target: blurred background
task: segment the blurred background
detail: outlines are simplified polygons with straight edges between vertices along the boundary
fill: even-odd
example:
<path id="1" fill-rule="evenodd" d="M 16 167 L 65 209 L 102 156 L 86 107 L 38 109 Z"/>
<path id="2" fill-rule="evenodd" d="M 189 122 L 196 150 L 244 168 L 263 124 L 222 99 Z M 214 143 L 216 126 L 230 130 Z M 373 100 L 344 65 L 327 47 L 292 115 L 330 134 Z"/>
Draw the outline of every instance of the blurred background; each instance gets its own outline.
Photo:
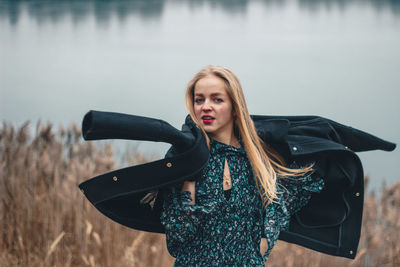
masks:
<path id="1" fill-rule="evenodd" d="M 97 0 L 60 0 L 56 1 L 0 0 L 0 107 L 3 189 L 0 194 L 8 210 L 20 187 L 23 180 L 14 179 L 15 187 L 6 189 L 5 183 L 14 176 L 26 180 L 27 170 L 36 170 L 40 192 L 47 196 L 51 187 L 55 198 L 71 198 L 78 183 L 92 176 L 121 165 L 128 165 L 162 157 L 167 148 L 167 144 L 127 141 L 83 142 L 80 136 L 80 122 L 89 109 L 127 113 L 163 119 L 179 129 L 187 113 L 184 106 L 184 95 L 186 84 L 196 72 L 206 65 L 223 65 L 233 70 L 241 80 L 250 112 L 262 115 L 319 115 L 362 130 L 396 143 L 400 144 L 400 48 L 400 1 L 392 0 L 149 0 Z M 81 251 L 89 251 L 88 242 L 83 249 L 67 239 L 75 240 L 79 236 L 106 250 L 106 242 L 101 242 L 100 228 L 127 240 L 127 244 L 140 237 L 140 232 L 126 238 L 128 230 L 122 230 L 104 220 L 100 226 L 94 226 L 95 221 L 101 220 L 78 192 L 74 201 L 78 201 L 82 210 L 92 221 L 68 215 L 77 210 L 64 213 L 72 225 L 64 226 L 65 220 L 48 235 L 38 241 L 45 249 L 32 256 L 24 239 L 32 233 L 16 228 L 9 234 L 8 249 L 25 251 L 25 263 L 41 262 L 45 257 L 49 266 L 74 264 L 108 266 L 118 253 L 102 258 L 95 253 L 89 252 L 77 260 L 72 248 Z M 394 188 L 399 178 L 400 149 L 393 152 L 376 151 L 359 153 L 365 172 L 369 177 L 369 192 L 378 194 L 390 189 L 382 188 L 382 181 Z M 165 251 L 165 244 L 157 237 L 145 237 L 155 252 L 163 251 L 166 261 L 171 260 Z M 30 201 L 21 195 L 21 201 L 29 215 L 35 208 L 31 206 L 41 199 L 33 192 Z M 11 266 L 23 256 L 13 257 L 7 251 L 0 259 Z M 125 256 L 132 260 L 130 265 L 138 264 L 137 254 L 125 250 Z M 52 176 L 52 182 L 41 185 L 44 174 Z M 56 252 L 58 242 L 70 251 Z M 19 219 L 11 213 L 7 225 Z M 361 259 L 368 266 L 374 261 Z M 37 212 L 44 212 L 39 202 Z M 100 227 L 96 233 L 92 227 Z M 22 214 L 20 220 L 27 216 Z"/>
<path id="2" fill-rule="evenodd" d="M 18 125 L 28 120 L 34 123 L 39 120 L 66 125 L 74 122 L 80 124 L 83 116 L 90 109 L 119 112 L 161 118 L 179 129 L 186 115 L 183 98 L 186 84 L 199 69 L 210 64 L 227 66 L 237 74 L 243 85 L 251 114 L 294 115 L 320 115 L 371 133 L 396 143 L 400 143 L 400 74 L 400 2 L 391 0 L 264 0 L 197 0 L 89 1 L 15 1 L 0 1 L 0 119 Z M 371 174 L 373 186 L 379 186 L 383 178 L 390 184 L 400 177 L 396 168 L 400 161 L 400 150 L 390 153 L 378 151 L 360 154 L 366 173 Z M 141 152 L 162 155 L 168 146 L 161 144 L 141 144 L 134 144 Z M 118 150 L 135 142 L 114 142 Z"/>

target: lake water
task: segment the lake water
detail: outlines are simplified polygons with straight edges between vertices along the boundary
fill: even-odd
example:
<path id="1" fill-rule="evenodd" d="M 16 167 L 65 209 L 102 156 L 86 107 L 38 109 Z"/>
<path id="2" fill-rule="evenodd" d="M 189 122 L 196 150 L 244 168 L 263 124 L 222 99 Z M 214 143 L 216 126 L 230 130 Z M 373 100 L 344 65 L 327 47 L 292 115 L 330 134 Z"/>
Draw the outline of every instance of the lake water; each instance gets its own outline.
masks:
<path id="1" fill-rule="evenodd" d="M 0 1 L 0 119 L 19 125 L 28 120 L 34 124 L 39 120 L 65 125 L 80 123 L 84 114 L 90 109 L 119 112 L 161 118 L 179 129 L 185 117 L 184 94 L 186 84 L 199 69 L 210 64 L 223 65 L 232 69 L 242 81 L 250 113 L 255 114 L 290 115 L 320 115 L 371 133 L 396 143 L 400 144 L 400 1 L 342 0 L 321 1 L 317 0 L 269 1 L 234 0 L 214 1 L 209 0 L 123 1 Z M 373 188 L 378 188 L 384 178 L 389 185 L 400 178 L 400 149 L 393 152 L 378 151 L 359 153 L 366 173 L 371 175 Z M 144 153 L 162 155 L 168 145 L 126 141 L 114 141 L 116 149 L 135 146 Z"/>

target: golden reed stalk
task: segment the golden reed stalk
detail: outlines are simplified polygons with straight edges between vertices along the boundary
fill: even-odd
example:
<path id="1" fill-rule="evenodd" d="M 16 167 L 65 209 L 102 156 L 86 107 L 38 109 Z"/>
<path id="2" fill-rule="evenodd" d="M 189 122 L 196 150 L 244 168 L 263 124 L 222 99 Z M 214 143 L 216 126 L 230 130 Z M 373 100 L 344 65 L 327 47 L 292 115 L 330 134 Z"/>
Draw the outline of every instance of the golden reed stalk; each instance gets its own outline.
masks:
<path id="1" fill-rule="evenodd" d="M 30 136 L 29 123 L 25 123 L 17 129 L 4 122 L 0 129 L 0 266 L 106 266 L 172 266 L 173 258 L 167 253 L 164 235 L 148 233 L 132 230 L 113 222 L 98 212 L 84 197 L 76 185 L 86 179 L 122 166 L 116 166 L 112 145 L 106 142 L 83 142 L 79 128 L 75 125 L 54 131 L 51 124 L 44 125 L 37 123 L 34 136 Z M 358 254 L 355 261 L 326 255 L 279 241 L 268 261 L 269 266 L 400 266 L 400 181 L 389 187 L 384 186 L 378 196 L 374 191 L 366 197 L 362 233 Z M 135 150 L 126 152 L 125 163 L 134 164 L 145 162 L 146 158 Z M 261 246 L 263 252 L 266 247 L 264 240 Z"/>

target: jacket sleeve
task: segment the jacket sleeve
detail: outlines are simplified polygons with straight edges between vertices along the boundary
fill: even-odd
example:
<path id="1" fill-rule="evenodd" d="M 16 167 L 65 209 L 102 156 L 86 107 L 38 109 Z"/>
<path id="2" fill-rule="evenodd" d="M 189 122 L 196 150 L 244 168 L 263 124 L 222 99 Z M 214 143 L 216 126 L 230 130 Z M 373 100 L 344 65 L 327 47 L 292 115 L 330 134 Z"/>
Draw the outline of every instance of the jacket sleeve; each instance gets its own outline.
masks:
<path id="1" fill-rule="evenodd" d="M 208 205 L 189 205 L 188 203 L 192 201 L 189 190 L 182 192 L 179 187 L 169 187 L 164 190 L 164 201 L 163 208 L 160 219 L 165 228 L 167 247 L 170 254 L 176 258 L 180 250 L 185 248 L 185 244 L 189 244 L 201 230 L 201 226 L 208 214 L 215 210 L 215 207 Z"/>

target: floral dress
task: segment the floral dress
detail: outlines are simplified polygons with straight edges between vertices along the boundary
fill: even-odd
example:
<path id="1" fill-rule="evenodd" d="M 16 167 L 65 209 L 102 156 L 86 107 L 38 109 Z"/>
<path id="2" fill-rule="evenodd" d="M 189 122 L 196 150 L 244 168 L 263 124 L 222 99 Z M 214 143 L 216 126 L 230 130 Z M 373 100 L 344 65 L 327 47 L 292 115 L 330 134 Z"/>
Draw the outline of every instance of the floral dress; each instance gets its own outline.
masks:
<path id="1" fill-rule="evenodd" d="M 280 198 L 263 209 L 262 201 L 254 180 L 251 166 L 243 146 L 238 148 L 221 143 L 211 139 L 210 144 L 210 157 L 207 165 L 203 171 L 201 179 L 196 180 L 195 205 L 186 204 L 192 200 L 188 191 L 181 192 L 182 183 L 174 187 L 167 188 L 164 192 L 164 204 L 161 216 L 161 221 L 165 228 L 168 252 L 176 258 L 174 266 L 264 266 L 268 256 L 278 238 L 280 231 L 288 229 L 290 216 L 308 203 L 312 192 L 320 192 L 323 188 L 323 180 L 310 175 L 298 179 L 278 179 L 278 194 Z M 232 186 L 231 193 L 229 197 L 224 193 L 222 180 L 226 158 L 231 176 Z M 260 245 L 262 234 L 267 238 L 268 249 L 262 256 L 260 252 Z"/>

